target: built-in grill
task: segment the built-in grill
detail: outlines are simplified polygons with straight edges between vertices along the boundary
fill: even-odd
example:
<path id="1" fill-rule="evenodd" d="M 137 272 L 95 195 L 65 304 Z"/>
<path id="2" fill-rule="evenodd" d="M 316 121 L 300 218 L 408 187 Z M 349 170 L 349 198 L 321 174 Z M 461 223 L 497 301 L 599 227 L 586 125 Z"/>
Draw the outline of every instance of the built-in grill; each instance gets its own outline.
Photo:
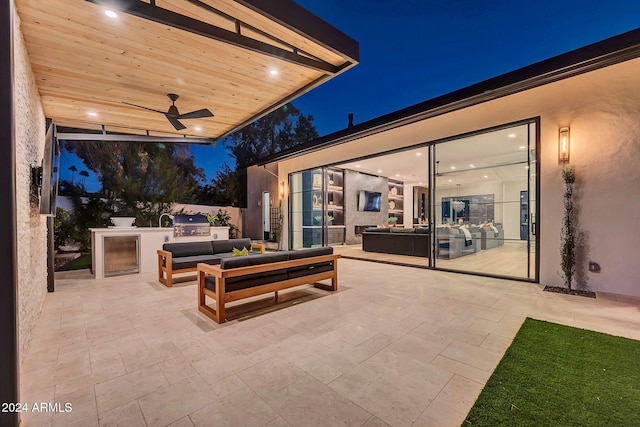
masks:
<path id="1" fill-rule="evenodd" d="M 210 226 L 207 217 L 203 215 L 187 215 L 182 214 L 178 215 L 175 215 L 173 219 L 174 233 L 174 237 L 197 236 L 206 236 L 210 235 Z"/>

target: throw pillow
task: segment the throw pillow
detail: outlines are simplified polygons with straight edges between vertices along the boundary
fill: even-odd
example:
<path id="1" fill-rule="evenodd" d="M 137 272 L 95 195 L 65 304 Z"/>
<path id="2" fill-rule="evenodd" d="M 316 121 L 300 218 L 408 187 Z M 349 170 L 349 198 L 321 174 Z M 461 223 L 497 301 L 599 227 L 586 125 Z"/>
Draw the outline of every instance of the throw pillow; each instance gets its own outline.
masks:
<path id="1" fill-rule="evenodd" d="M 232 249 L 234 258 L 235 257 L 246 256 L 248 255 L 248 251 L 246 247 L 241 250 L 239 250 L 235 248 Z"/>

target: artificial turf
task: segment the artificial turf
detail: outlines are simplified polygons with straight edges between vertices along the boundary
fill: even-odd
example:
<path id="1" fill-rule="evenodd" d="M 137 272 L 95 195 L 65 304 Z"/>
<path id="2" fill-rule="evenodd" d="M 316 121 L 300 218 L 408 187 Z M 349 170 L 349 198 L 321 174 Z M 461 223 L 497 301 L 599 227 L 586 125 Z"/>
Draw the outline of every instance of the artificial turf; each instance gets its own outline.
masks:
<path id="1" fill-rule="evenodd" d="M 527 318 L 492 375 L 462 425 L 468 426 L 640 426 L 640 341 L 633 340 Z"/>

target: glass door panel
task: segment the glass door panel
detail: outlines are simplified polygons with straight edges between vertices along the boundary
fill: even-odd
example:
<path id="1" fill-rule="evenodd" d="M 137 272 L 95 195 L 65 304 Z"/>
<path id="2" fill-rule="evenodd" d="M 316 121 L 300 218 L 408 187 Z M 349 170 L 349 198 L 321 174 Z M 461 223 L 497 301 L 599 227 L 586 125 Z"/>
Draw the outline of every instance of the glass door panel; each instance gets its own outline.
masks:
<path id="1" fill-rule="evenodd" d="M 324 227 L 325 207 L 324 203 L 325 197 L 324 174 L 322 168 L 318 168 L 296 173 L 290 175 L 289 220 L 289 248 L 296 249 L 322 246 L 324 242 Z"/>
<path id="2" fill-rule="evenodd" d="M 433 197 L 434 233 L 433 245 L 435 266 L 439 268 L 521 278 L 530 278 L 529 245 L 530 237 L 529 219 L 531 213 L 529 163 L 529 123 L 437 144 L 433 147 L 434 189 Z"/>

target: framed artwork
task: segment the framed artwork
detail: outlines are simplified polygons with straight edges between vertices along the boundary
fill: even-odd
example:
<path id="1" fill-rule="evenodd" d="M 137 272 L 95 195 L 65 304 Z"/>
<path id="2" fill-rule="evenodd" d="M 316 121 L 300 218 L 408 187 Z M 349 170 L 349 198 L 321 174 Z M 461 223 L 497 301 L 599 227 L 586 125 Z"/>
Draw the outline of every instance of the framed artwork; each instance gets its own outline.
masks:
<path id="1" fill-rule="evenodd" d="M 316 188 L 322 188 L 322 175 L 320 174 L 314 174 L 313 177 L 313 187 Z"/>
<path id="2" fill-rule="evenodd" d="M 322 208 L 322 195 L 319 193 L 315 193 L 313 196 L 313 202 L 312 207 L 315 208 Z"/>

